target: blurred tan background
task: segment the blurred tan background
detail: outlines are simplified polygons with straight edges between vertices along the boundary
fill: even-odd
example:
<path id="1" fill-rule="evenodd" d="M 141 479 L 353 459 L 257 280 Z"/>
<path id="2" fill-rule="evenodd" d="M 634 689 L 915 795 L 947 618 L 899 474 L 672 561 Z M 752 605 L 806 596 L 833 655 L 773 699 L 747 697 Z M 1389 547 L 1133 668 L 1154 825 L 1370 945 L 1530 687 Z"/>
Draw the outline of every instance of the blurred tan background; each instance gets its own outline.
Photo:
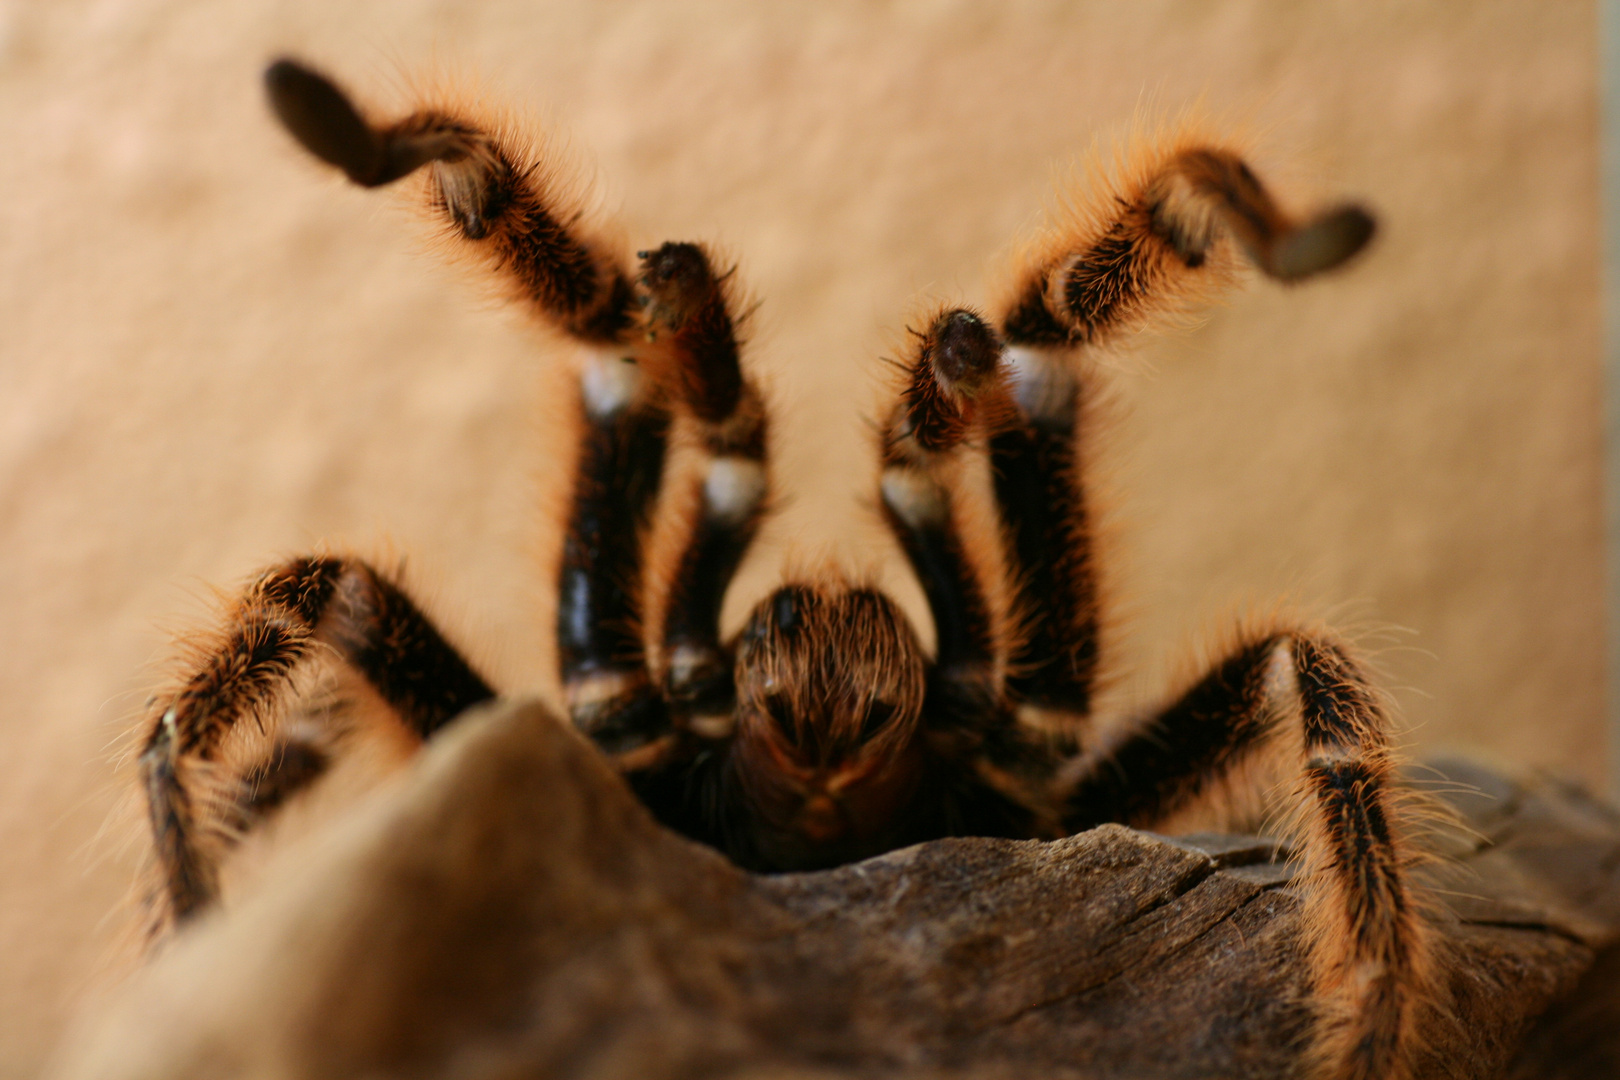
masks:
<path id="1" fill-rule="evenodd" d="M 1589 3 L 1557 0 L 1432 5 L 1268 2 L 764 4 L 658 2 L 9 0 L 0 9 L 0 470 L 0 616 L 0 1075 L 32 1074 L 84 988 L 118 968 L 119 903 L 138 859 L 140 832 L 114 755 L 148 690 L 169 629 L 201 612 L 206 589 L 323 539 L 404 552 L 423 597 L 503 688 L 545 687 L 544 587 L 533 558 L 549 435 L 535 420 L 549 354 L 543 342 L 421 251 L 421 232 L 390 198 L 353 190 L 302 158 L 266 115 L 258 72 L 283 51 L 316 61 L 374 102 L 405 104 L 408 77 L 437 65 L 483 76 L 497 98 L 532 105 L 568 136 L 636 246 L 707 237 L 733 250 L 761 306 L 749 360 L 771 385 L 789 500 L 731 596 L 732 622 L 778 578 L 785 552 L 830 552 L 875 571 L 914 609 L 920 596 L 870 515 L 866 427 L 876 364 L 923 296 L 984 303 L 997 257 L 1037 216 L 1065 162 L 1144 107 L 1173 110 L 1194 99 L 1265 133 L 1258 165 L 1292 204 L 1355 195 L 1380 212 L 1381 239 L 1349 272 L 1293 291 L 1257 282 L 1193 328 L 1144 341 L 1118 361 L 1123 417 L 1106 454 L 1119 552 L 1108 570 L 1128 618 L 1113 642 L 1118 712 L 1152 696 L 1176 661 L 1237 610 L 1284 595 L 1359 632 L 1394 689 L 1419 751 L 1462 747 L 1512 768 L 1549 767 L 1604 784 L 1595 15 Z"/>

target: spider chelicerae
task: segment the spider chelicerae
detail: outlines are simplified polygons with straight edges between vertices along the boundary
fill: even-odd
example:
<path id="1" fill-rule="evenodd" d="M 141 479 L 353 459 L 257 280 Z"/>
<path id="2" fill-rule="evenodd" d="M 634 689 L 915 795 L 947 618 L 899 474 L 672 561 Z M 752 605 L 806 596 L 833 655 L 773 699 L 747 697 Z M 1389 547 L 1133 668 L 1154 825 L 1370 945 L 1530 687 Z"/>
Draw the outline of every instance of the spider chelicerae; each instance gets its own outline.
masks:
<path id="1" fill-rule="evenodd" d="M 1098 391 L 1097 352 L 1151 319 L 1231 285 L 1244 259 L 1275 279 L 1292 282 L 1341 265 L 1371 238 L 1373 219 L 1352 205 L 1298 220 L 1284 213 L 1234 149 L 1189 133 L 1152 143 L 1029 249 L 993 312 L 943 307 L 918 322 L 877 430 L 877 505 L 923 587 L 938 641 L 931 657 L 889 596 L 824 573 L 784 585 L 756 607 L 734 639 L 721 636 L 720 603 L 771 502 L 768 410 L 741 362 L 734 281 L 702 244 L 672 242 L 639 254 L 636 269 L 592 231 L 520 138 L 463 110 L 428 106 L 387 125 L 371 122 L 324 76 L 284 60 L 266 73 L 273 110 L 304 148 L 368 188 L 420 174 L 444 233 L 545 323 L 579 344 L 576 455 L 557 576 L 557 652 L 569 713 L 659 821 L 757 871 L 822 869 L 945 835 L 1050 839 L 1109 821 L 1150 828 L 1251 782 L 1250 765 L 1291 755 L 1289 795 L 1304 872 L 1309 952 L 1324 1008 L 1314 1050 L 1332 1076 L 1399 1076 L 1413 1056 L 1429 974 L 1428 932 L 1403 872 L 1411 853 L 1393 792 L 1385 707 L 1348 648 L 1331 633 L 1277 619 L 1251 626 L 1216 664 L 1163 708 L 1103 740 L 1086 740 L 1099 669 L 1099 600 L 1080 430 Z M 316 555 L 286 560 L 252 580 L 177 685 L 156 699 L 140 762 L 154 836 L 156 926 L 176 926 L 217 900 L 221 860 L 231 841 L 327 769 L 332 750 L 276 723 L 276 709 L 315 650 L 336 654 L 372 687 L 414 737 L 424 740 L 494 692 L 389 575 L 352 556 Z M 222 747 L 246 730 L 255 749 L 249 766 L 222 768 Z M 696 471 L 669 467 L 676 446 L 701 460 Z M 665 566 L 654 567 L 653 535 L 667 546 Z"/>

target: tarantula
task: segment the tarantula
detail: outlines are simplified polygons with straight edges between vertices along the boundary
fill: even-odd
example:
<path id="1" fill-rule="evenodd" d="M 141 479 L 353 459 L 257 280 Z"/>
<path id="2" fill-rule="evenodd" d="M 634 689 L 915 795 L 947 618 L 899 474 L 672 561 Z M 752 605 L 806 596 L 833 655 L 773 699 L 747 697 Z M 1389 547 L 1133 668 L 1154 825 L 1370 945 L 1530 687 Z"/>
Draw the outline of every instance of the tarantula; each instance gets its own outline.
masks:
<path id="1" fill-rule="evenodd" d="M 1256 760 L 1290 754 L 1314 973 L 1325 1007 L 1314 1050 L 1331 1075 L 1386 1078 L 1408 1069 L 1430 966 L 1427 930 L 1403 871 L 1410 853 L 1393 791 L 1385 708 L 1346 646 L 1328 633 L 1276 620 L 1246 632 L 1220 661 L 1163 709 L 1094 746 L 1084 736 L 1099 667 L 1099 597 L 1079 428 L 1097 389 L 1096 351 L 1155 316 L 1230 284 L 1244 258 L 1274 279 L 1293 282 L 1343 264 L 1374 232 L 1372 217 L 1351 205 L 1300 220 L 1284 214 L 1238 153 L 1214 141 L 1182 135 L 1141 152 L 1114 184 L 1033 247 L 993 313 L 940 309 L 913 330 L 902 379 L 879 422 L 876 503 L 922 585 L 937 636 L 932 657 L 888 595 L 824 576 L 785 584 L 755 608 L 734 639 L 721 636 L 720 603 L 771 502 L 768 411 L 741 363 L 732 277 L 701 244 L 672 242 L 640 253 L 636 270 L 588 229 L 516 137 L 451 108 L 423 108 L 389 124 L 372 122 L 326 77 L 284 60 L 267 70 L 269 97 L 280 121 L 307 150 L 369 188 L 424 172 L 430 208 L 448 236 L 541 319 L 579 345 L 576 465 L 556 581 L 558 658 L 569 713 L 659 821 L 756 871 L 815 870 L 946 835 L 1049 839 L 1111 821 L 1149 828 L 1245 782 Z M 495 693 L 388 575 L 354 557 L 315 555 L 285 561 L 253 579 L 181 682 L 156 700 L 140 763 L 154 833 L 160 926 L 179 924 L 215 901 L 226 842 L 327 768 L 328 754 L 275 728 L 273 709 L 313 650 L 332 651 L 366 680 L 420 740 Z M 245 716 L 258 720 L 257 763 L 222 778 L 221 749 Z M 668 573 L 648 567 L 652 525 L 678 538 Z M 682 487 L 665 454 L 677 445 L 702 459 Z M 974 533 L 963 522 L 976 497 L 989 503 L 995 528 Z"/>

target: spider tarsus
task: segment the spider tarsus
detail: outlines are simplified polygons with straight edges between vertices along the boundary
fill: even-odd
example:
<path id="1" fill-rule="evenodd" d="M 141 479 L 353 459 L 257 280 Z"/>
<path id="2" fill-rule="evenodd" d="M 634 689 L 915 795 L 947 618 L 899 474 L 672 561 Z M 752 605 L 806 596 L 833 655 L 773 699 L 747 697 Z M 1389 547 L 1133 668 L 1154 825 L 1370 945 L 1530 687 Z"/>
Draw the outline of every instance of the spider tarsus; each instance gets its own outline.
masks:
<path id="1" fill-rule="evenodd" d="M 1349 205 L 1323 214 L 1282 236 L 1270 250 L 1264 270 L 1271 276 L 1281 281 L 1296 281 L 1341 266 L 1364 248 L 1376 234 L 1376 221 L 1370 213 L 1359 206 Z"/>
<path id="2" fill-rule="evenodd" d="M 651 336 L 664 342 L 675 385 L 672 389 L 675 397 L 705 424 L 721 425 L 737 411 L 745 390 L 733 315 L 724 285 L 730 274 L 716 274 L 709 253 L 699 244 L 669 241 L 655 250 L 637 253 L 642 263 L 638 280 L 647 295 L 646 316 Z"/>
<path id="3" fill-rule="evenodd" d="M 397 177 L 389 174 L 387 148 L 381 135 L 370 126 L 347 97 L 332 81 L 296 61 L 281 58 L 269 66 L 264 77 L 272 108 L 285 128 L 314 156 L 343 170 L 352 181 L 363 186 L 377 186 Z"/>
<path id="4" fill-rule="evenodd" d="M 999 336 L 979 314 L 969 309 L 954 309 L 944 313 L 936 320 L 932 332 L 934 343 L 930 358 L 934 374 L 943 389 L 959 397 L 971 398 L 994 382 L 1003 347 Z"/>
<path id="5" fill-rule="evenodd" d="M 666 242 L 655 250 L 638 252 L 637 256 L 641 261 L 640 283 L 648 292 L 650 318 L 667 327 L 676 329 L 685 324 L 697 307 L 710 299 L 719 285 L 706 254 L 699 244 L 684 242 Z"/>
<path id="6" fill-rule="evenodd" d="M 893 464 L 920 453 L 925 456 L 947 452 L 959 446 L 984 420 L 982 404 L 989 390 L 1000 385 L 1001 338 L 979 314 L 967 308 L 952 308 L 935 315 L 922 332 L 912 331 L 916 347 L 906 365 L 909 375 L 886 437 L 885 461 Z"/>
<path id="7" fill-rule="evenodd" d="M 390 184 L 432 161 L 457 161 L 468 155 L 464 132 L 452 128 L 429 128 L 420 131 L 377 128 L 370 124 L 348 97 L 333 81 L 299 62 L 283 58 L 268 66 L 264 79 L 273 110 L 285 128 L 314 156 L 343 170 L 351 181 L 366 188 Z"/>

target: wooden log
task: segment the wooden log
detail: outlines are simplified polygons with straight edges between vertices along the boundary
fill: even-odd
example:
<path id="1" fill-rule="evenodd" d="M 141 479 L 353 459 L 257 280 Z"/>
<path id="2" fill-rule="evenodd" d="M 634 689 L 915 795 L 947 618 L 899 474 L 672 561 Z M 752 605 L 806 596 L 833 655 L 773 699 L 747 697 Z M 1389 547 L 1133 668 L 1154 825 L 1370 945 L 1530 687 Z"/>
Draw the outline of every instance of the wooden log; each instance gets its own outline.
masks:
<path id="1" fill-rule="evenodd" d="M 701 1077 L 902 1078 L 1296 1076 L 1313 1007 L 1299 949 L 1298 898 L 1271 842 L 1211 835 L 1176 840 L 1109 825 L 1055 843 L 944 839 L 829 872 L 756 877 L 654 824 L 596 752 L 539 705 L 501 702 L 464 717 L 389 788 L 309 842 L 283 853 L 265 889 L 181 934 L 68 1042 L 54 1074 L 64 1078 L 353 1076 L 639 1078 Z M 1610 1062 L 1620 1035 L 1612 1004 L 1620 967 L 1610 946 L 1620 925 L 1620 820 L 1578 793 L 1551 784 L 1528 789 L 1456 763 L 1445 768 L 1478 793 L 1448 795 L 1476 831 L 1445 830 L 1448 857 L 1430 877 L 1451 908 L 1443 923 L 1454 1018 L 1440 1025 L 1425 1073 L 1450 1076 L 1573 1077 L 1568 1061 Z M 1599 980 L 1582 1001 L 1568 1000 L 1583 978 Z M 1584 1059 L 1570 1057 L 1571 1040 L 1590 1036 Z"/>

